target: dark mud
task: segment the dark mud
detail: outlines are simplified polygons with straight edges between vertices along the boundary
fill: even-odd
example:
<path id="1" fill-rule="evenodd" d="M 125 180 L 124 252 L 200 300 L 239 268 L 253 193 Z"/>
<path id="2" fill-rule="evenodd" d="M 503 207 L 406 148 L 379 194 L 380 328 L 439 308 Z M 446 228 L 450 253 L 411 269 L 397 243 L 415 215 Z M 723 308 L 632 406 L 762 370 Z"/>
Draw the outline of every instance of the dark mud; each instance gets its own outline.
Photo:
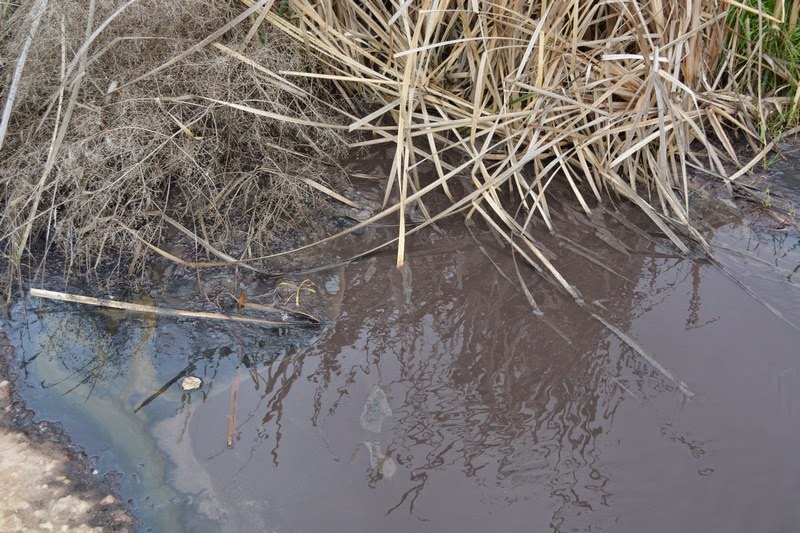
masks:
<path id="1" fill-rule="evenodd" d="M 587 217 L 556 197 L 552 202 L 557 234 L 535 229 L 543 251 L 582 294 L 582 305 L 565 296 L 553 283 L 513 260 L 511 252 L 485 228 L 455 220 L 419 232 L 408 244 L 407 266 L 397 270 L 393 251 L 296 277 L 295 284 L 309 278 L 325 301 L 325 325 L 302 332 L 143 317 L 50 303 L 12 309 L 20 389 L 37 411 L 62 421 L 104 468 L 125 473 L 119 482 L 145 526 L 154 530 L 220 531 L 654 531 L 792 531 L 800 521 L 800 466 L 796 452 L 800 443 L 800 330 L 800 234 L 790 216 L 793 188 L 771 187 L 771 197 L 785 202 L 784 213 L 758 199 L 757 180 L 750 193 L 696 188 L 694 199 L 714 258 L 683 257 L 635 211 L 611 201 Z M 171 289 L 153 288 L 146 296 L 164 303 L 208 302 L 214 287 L 244 291 L 250 301 L 276 300 L 258 277 L 226 281 L 223 273 L 198 276 L 173 271 Z M 318 262 L 334 264 L 385 239 L 392 228 L 380 228 L 330 247 Z M 204 379 L 200 391 L 183 393 L 174 377 L 191 373 Z M 519 283 L 518 270 L 541 313 L 536 315 Z M 231 411 L 236 413 L 231 447 L 226 440 Z M 625 334 L 622 340 L 606 324 Z"/>

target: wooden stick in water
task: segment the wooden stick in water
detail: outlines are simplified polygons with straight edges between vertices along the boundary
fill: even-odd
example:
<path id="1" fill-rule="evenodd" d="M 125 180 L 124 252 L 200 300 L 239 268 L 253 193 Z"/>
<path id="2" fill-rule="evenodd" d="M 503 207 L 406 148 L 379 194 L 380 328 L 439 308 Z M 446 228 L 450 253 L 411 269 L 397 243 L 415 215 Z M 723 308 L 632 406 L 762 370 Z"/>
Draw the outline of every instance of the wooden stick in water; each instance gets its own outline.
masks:
<path id="1" fill-rule="evenodd" d="M 273 326 L 313 326 L 318 325 L 307 321 L 290 321 L 270 320 L 251 317 L 226 315 L 218 313 L 182 310 L 178 309 L 158 307 L 113 300 L 95 298 L 81 295 L 31 288 L 30 295 L 36 297 L 124 310 L 135 312 L 180 317 L 225 320 Z"/>
<path id="2" fill-rule="evenodd" d="M 227 444 L 228 448 L 232 448 L 236 421 L 236 414 L 237 400 L 239 385 L 239 370 L 237 367 L 237 371 L 233 379 L 231 386 L 230 407 L 228 419 L 227 436 Z"/>

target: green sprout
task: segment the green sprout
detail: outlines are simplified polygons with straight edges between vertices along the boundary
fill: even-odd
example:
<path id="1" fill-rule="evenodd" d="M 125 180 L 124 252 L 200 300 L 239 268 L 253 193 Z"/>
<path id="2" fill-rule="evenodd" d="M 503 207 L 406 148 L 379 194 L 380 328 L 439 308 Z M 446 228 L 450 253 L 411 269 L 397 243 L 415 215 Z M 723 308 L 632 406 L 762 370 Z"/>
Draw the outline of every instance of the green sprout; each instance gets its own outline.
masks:
<path id="1" fill-rule="evenodd" d="M 771 206 L 771 201 L 770 188 L 771 187 L 767 186 L 764 192 L 765 192 L 765 197 L 762 201 L 762 206 L 766 208 L 770 208 Z"/>
<path id="2" fill-rule="evenodd" d="M 284 302 L 287 303 L 294 298 L 295 301 L 295 306 L 299 308 L 300 304 L 299 301 L 301 292 L 305 292 L 315 294 L 316 292 L 315 285 L 310 279 L 305 279 L 299 284 L 284 281 L 279 283 L 277 287 L 286 287 L 295 292 Z"/>

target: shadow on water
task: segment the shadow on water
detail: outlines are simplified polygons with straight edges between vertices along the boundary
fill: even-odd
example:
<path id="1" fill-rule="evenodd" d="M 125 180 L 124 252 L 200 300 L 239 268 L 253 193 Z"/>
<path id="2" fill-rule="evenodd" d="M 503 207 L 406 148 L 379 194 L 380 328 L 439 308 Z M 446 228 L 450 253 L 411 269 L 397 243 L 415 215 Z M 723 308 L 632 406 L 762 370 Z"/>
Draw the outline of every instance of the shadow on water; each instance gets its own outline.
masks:
<path id="1" fill-rule="evenodd" d="M 444 531 L 723 531 L 788 530 L 799 522 L 800 479 L 797 332 L 718 269 L 706 263 L 679 257 L 647 235 L 619 225 L 614 213 L 599 211 L 590 225 L 570 222 L 567 209 L 556 237 L 545 235 L 541 243 L 588 301 L 697 393 L 691 400 L 644 359 L 544 280 L 529 277 L 529 287 L 544 315 L 537 318 L 517 284 L 514 265 L 490 234 L 475 235 L 460 223 L 422 233 L 409 244 L 408 266 L 395 270 L 393 254 L 378 255 L 315 279 L 326 291 L 334 322 L 316 338 L 278 338 L 274 331 L 160 319 L 133 319 L 112 313 L 45 304 L 27 314 L 28 326 L 15 331 L 31 407 L 60 419 L 107 466 L 127 474 L 123 486 L 153 530 L 236 531 Z M 187 372 L 203 377 L 205 388 L 191 395 L 168 383 Z M 232 386 L 239 391 L 233 447 L 225 445 Z M 797 293 L 769 296 L 791 322 Z M 788 247 L 781 261 L 800 263 L 797 248 Z M 163 387 L 166 391 L 136 412 L 136 407 Z M 733 260 L 724 263 L 732 271 L 743 272 Z M 735 238 L 722 237 L 728 247 L 738 246 Z"/>

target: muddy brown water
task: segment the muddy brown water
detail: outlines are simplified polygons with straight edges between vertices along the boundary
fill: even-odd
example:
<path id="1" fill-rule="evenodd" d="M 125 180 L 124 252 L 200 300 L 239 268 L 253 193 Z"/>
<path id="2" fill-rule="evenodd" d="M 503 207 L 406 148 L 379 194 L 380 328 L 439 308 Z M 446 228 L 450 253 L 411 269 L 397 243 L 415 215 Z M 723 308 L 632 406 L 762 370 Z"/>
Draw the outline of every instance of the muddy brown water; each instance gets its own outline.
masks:
<path id="1" fill-rule="evenodd" d="M 723 214 L 707 232 L 723 267 L 678 255 L 659 239 L 620 225 L 613 213 L 597 211 L 590 227 L 568 211 L 556 220 L 561 238 L 542 233 L 542 246 L 559 256 L 558 267 L 579 288 L 586 302 L 686 385 L 687 392 L 544 279 L 519 266 L 543 315 L 535 315 L 520 288 L 511 254 L 480 226 L 468 228 L 460 221 L 421 231 L 409 244 L 407 267 L 397 270 L 391 251 L 312 277 L 329 301 L 333 323 L 314 332 L 279 331 L 160 318 L 140 318 L 60 304 L 28 301 L 28 312 L 18 305 L 10 330 L 16 343 L 25 397 L 40 416 L 59 418 L 95 458 L 99 470 L 114 468 L 125 474 L 121 484 L 146 528 L 156 531 L 508 531 L 721 532 L 794 531 L 800 524 L 800 332 L 800 245 L 796 232 L 761 233 L 715 204 L 707 208 Z M 199 375 L 206 382 L 200 391 L 184 394 L 171 380 L 184 373 Z M 225 444 L 232 386 L 238 386 L 235 438 L 231 449 Z M 136 407 L 167 383 L 165 392 L 137 411 Z"/>

